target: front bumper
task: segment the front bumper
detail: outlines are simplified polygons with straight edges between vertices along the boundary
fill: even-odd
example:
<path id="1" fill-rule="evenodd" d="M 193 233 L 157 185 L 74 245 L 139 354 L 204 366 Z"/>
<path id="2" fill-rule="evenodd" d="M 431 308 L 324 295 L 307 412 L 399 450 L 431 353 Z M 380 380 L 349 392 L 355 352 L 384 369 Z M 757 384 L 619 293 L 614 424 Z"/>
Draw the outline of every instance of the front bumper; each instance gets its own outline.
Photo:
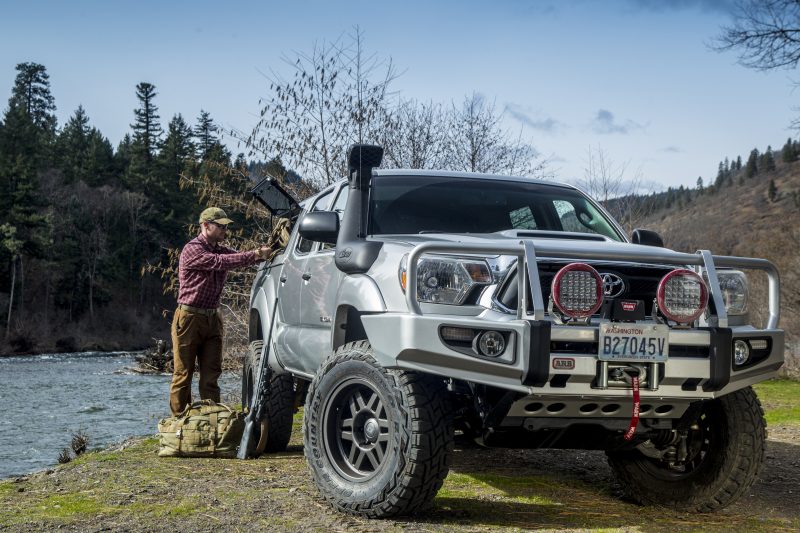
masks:
<path id="1" fill-rule="evenodd" d="M 581 326 L 549 324 L 542 329 L 542 321 L 517 319 L 492 310 L 487 310 L 477 316 L 461 316 L 434 314 L 383 313 L 363 316 L 362 320 L 376 358 L 383 367 L 414 370 L 519 392 L 542 400 L 571 398 L 579 401 L 586 398 L 613 400 L 631 397 L 631 389 L 626 383 L 606 378 L 615 366 L 628 366 L 627 363 L 603 363 L 597 358 L 598 324 Z M 723 395 L 775 376 L 784 362 L 784 331 L 779 329 L 756 329 L 749 326 L 737 326 L 729 328 L 673 329 L 669 332 L 669 358 L 654 368 L 658 379 L 644 382 L 641 392 L 643 404 L 649 398 L 660 402 L 670 399 L 684 403 Z M 498 330 L 511 332 L 510 341 L 502 358 L 494 360 L 451 347 L 441 336 L 440 329 L 444 325 L 479 330 Z M 737 369 L 733 364 L 731 344 L 735 339 L 768 339 L 769 351 L 753 364 Z M 542 340 L 543 330 L 547 330 L 548 338 Z"/>

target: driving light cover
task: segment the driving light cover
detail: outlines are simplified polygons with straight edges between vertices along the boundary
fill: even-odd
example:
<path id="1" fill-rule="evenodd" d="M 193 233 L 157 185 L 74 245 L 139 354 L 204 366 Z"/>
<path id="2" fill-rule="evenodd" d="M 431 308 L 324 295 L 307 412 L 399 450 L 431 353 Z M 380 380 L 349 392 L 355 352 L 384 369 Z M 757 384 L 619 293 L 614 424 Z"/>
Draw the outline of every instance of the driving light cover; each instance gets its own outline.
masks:
<path id="1" fill-rule="evenodd" d="M 491 330 L 483 333 L 474 340 L 477 348 L 477 352 L 482 355 L 488 357 L 496 357 L 502 354 L 505 350 L 506 345 L 504 336 L 500 333 L 496 331 Z"/>
<path id="2" fill-rule="evenodd" d="M 748 283 L 746 275 L 740 271 L 731 270 L 731 271 L 717 271 L 720 288 L 725 306 L 728 315 L 741 315 L 747 313 L 748 289 Z"/>
<path id="3" fill-rule="evenodd" d="M 705 283 L 701 277 L 693 271 L 686 269 L 676 269 L 664 276 L 658 285 L 657 294 L 657 303 L 659 309 L 664 315 L 668 319 L 678 323 L 690 323 L 697 319 L 704 311 L 708 302 L 708 291 Z"/>
<path id="4" fill-rule="evenodd" d="M 551 294 L 555 305 L 563 314 L 573 318 L 584 318 L 589 317 L 599 310 L 603 302 L 602 279 L 596 270 L 588 264 L 580 263 L 573 263 L 564 267 L 556 273 L 551 286 Z"/>
<path id="5" fill-rule="evenodd" d="M 475 285 L 489 285 L 493 280 L 491 271 L 486 261 L 482 259 L 449 257 L 443 256 L 423 255 L 417 262 L 417 299 L 421 302 L 455 305 L 461 305 L 469 294 Z M 405 293 L 407 282 L 407 254 L 401 261 L 399 272 L 400 285 Z"/>

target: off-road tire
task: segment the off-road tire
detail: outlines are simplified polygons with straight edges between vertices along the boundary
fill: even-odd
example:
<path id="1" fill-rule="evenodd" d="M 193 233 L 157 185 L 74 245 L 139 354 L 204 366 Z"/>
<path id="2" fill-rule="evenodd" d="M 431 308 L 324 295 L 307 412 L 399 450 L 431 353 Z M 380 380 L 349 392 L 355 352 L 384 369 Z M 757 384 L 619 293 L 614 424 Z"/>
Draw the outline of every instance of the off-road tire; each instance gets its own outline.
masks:
<path id="1" fill-rule="evenodd" d="M 443 379 L 415 372 L 385 369 L 374 360 L 370 344 L 366 340 L 343 345 L 322 364 L 309 388 L 304 415 L 303 430 L 305 454 L 316 485 L 325 499 L 335 508 L 341 511 L 370 518 L 383 518 L 420 511 L 431 503 L 448 473 L 453 446 L 452 415 Z"/>
<path id="2" fill-rule="evenodd" d="M 266 404 L 267 439 L 263 451 L 271 453 L 285 451 L 287 447 L 291 436 L 295 397 L 294 378 L 289 374 L 273 374 L 270 383 L 270 389 Z M 248 409 L 255 387 L 262 349 L 264 343 L 260 340 L 251 343 L 243 365 L 242 384 L 242 401 L 243 409 Z M 261 426 L 255 428 L 253 437 L 256 443 L 260 440 Z"/>
<path id="3" fill-rule="evenodd" d="M 752 388 L 748 387 L 717 399 L 708 401 L 704 404 L 697 426 L 701 430 L 698 434 L 702 440 L 702 453 L 697 454 L 697 459 L 687 471 L 677 471 L 658 460 L 645 457 L 637 451 L 608 452 L 608 461 L 627 497 L 642 504 L 668 507 L 685 512 L 712 512 L 726 507 L 742 496 L 755 481 L 763 463 L 765 454 L 766 424 L 760 402 Z"/>

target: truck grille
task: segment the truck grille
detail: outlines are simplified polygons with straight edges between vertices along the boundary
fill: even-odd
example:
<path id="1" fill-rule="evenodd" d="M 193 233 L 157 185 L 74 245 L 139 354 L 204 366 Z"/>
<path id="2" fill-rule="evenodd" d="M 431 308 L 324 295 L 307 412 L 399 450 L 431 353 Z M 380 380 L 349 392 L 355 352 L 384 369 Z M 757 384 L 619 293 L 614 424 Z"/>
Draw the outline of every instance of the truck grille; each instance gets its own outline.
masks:
<path id="1" fill-rule="evenodd" d="M 610 274 L 610 280 L 622 281 L 623 289 L 614 297 L 618 298 L 644 301 L 647 316 L 651 313 L 658 285 L 663 276 L 674 268 L 654 266 L 590 263 L 601 275 Z M 503 307 L 513 310 L 517 309 L 518 299 L 516 267 L 512 267 L 500 285 L 496 294 L 496 299 Z M 543 299 L 546 306 L 550 296 L 552 281 L 558 271 L 569 263 L 563 262 L 539 261 L 538 266 Z M 529 301 L 527 310 L 532 311 L 532 305 Z"/>

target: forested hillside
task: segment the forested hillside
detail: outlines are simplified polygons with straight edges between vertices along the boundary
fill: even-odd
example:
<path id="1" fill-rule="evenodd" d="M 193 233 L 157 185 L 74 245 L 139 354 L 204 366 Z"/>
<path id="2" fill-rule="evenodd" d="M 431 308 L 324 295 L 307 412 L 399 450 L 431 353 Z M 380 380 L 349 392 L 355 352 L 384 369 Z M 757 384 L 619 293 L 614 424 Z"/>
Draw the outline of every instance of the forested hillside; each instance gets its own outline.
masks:
<path id="1" fill-rule="evenodd" d="M 116 147 L 92 124 L 89 113 L 80 105 L 61 128 L 57 123 L 48 73 L 42 64 L 24 63 L 17 66 L 17 77 L 0 124 L 0 333 L 0 354 L 97 349 L 127 349 L 149 345 L 153 337 L 168 338 L 169 322 L 161 313 L 175 301 L 163 295 L 159 265 L 169 265 L 168 250 L 183 245 L 201 207 L 214 199 L 207 187 L 198 198 L 198 187 L 184 186 L 188 183 L 212 183 L 227 191 L 239 191 L 245 186 L 247 170 L 242 155 L 232 162 L 232 156 L 219 140 L 217 126 L 207 112 L 199 109 L 193 125 L 178 113 L 163 124 L 158 111 L 156 86 L 143 82 L 132 88 L 138 99 L 138 108 L 129 110 L 130 131 Z M 251 224 L 239 213 L 232 213 L 241 229 Z"/>

